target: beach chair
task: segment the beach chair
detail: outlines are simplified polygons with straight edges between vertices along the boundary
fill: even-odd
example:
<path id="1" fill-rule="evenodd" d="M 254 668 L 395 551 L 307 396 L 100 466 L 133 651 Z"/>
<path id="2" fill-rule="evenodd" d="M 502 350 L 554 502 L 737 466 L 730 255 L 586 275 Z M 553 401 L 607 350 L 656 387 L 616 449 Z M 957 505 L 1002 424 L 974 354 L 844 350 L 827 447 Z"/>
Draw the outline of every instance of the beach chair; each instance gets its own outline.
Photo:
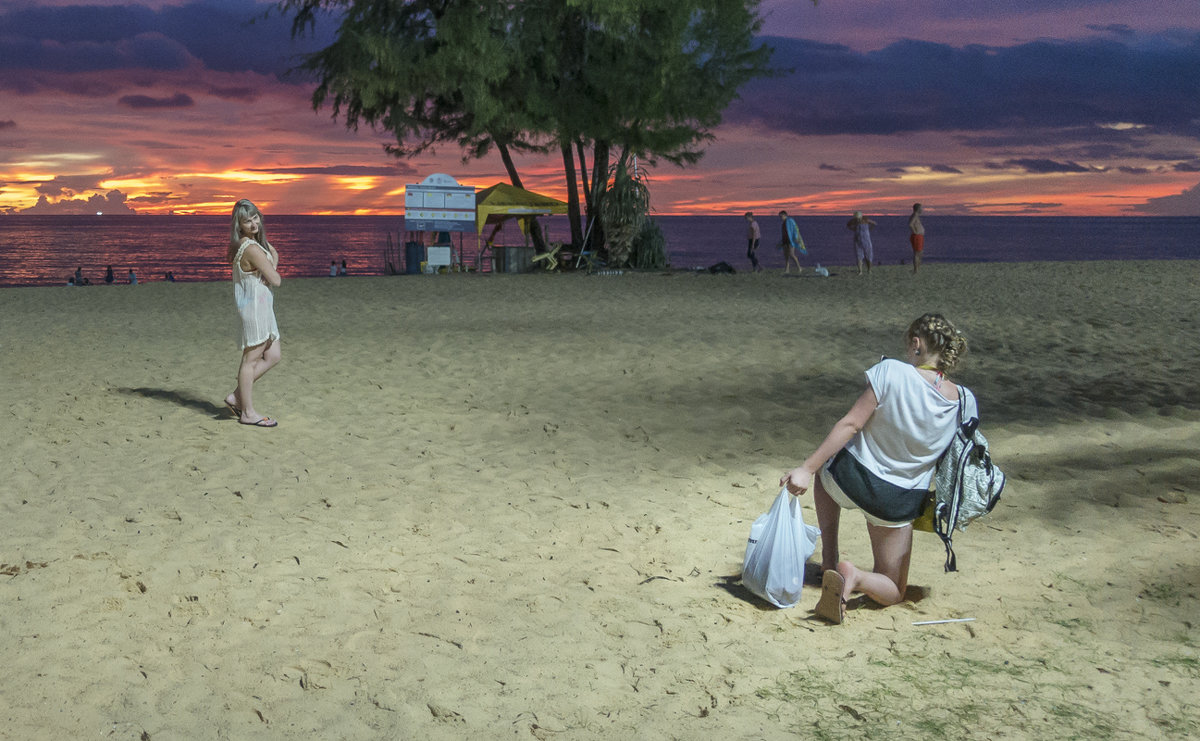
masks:
<path id="1" fill-rule="evenodd" d="M 547 272 L 556 270 L 559 266 L 558 253 L 563 249 L 563 242 L 553 242 L 549 251 L 535 255 L 532 259 L 532 263 L 545 262 L 544 267 Z"/>

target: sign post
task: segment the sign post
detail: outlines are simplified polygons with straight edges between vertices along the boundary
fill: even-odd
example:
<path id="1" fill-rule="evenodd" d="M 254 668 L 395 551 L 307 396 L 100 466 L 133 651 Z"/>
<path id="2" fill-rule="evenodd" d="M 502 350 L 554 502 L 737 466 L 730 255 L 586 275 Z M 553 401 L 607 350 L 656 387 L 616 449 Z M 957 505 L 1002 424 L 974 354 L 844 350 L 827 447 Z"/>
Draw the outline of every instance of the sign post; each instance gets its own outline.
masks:
<path id="1" fill-rule="evenodd" d="M 473 232 L 475 228 L 475 190 L 473 186 L 462 186 L 451 176 L 439 173 L 428 176 L 421 184 L 407 184 L 405 191 L 405 230 L 410 231 L 458 232 Z"/>

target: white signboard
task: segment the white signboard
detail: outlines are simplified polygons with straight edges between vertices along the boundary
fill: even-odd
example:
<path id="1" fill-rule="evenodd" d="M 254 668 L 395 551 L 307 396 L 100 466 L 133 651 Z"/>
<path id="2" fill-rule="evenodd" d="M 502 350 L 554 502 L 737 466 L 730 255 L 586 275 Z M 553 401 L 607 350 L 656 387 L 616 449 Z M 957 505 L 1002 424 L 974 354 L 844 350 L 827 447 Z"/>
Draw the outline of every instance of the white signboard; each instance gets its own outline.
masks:
<path id="1" fill-rule="evenodd" d="M 405 195 L 405 229 L 409 231 L 421 231 L 472 232 L 476 230 L 475 190 L 473 186 L 461 186 L 453 177 L 443 174 L 433 174 L 420 183 L 407 185 Z"/>

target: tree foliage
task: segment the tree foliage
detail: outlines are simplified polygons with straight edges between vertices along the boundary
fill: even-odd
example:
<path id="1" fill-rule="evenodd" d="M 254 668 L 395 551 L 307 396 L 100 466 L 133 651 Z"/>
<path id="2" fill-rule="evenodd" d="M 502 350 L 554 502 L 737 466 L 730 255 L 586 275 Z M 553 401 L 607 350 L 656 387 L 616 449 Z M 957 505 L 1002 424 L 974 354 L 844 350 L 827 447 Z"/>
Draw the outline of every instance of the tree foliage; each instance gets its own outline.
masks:
<path id="1" fill-rule="evenodd" d="M 738 88 L 752 77 L 768 73 L 769 49 L 754 39 L 760 24 L 757 0 L 348 0 L 280 0 L 280 8 L 294 15 L 293 30 L 299 34 L 323 12 L 338 13 L 341 22 L 334 43 L 306 58 L 301 67 L 317 76 L 313 107 L 327 106 L 352 129 L 364 123 L 390 132 L 396 139 L 387 149 L 397 156 L 410 156 L 445 143 L 458 146 L 465 160 L 499 152 L 513 185 L 522 186 L 513 153 L 561 152 L 574 242 L 582 242 L 581 204 L 594 217 L 607 189 L 609 172 L 635 155 L 651 165 L 659 159 L 684 166 L 696 162 Z"/>

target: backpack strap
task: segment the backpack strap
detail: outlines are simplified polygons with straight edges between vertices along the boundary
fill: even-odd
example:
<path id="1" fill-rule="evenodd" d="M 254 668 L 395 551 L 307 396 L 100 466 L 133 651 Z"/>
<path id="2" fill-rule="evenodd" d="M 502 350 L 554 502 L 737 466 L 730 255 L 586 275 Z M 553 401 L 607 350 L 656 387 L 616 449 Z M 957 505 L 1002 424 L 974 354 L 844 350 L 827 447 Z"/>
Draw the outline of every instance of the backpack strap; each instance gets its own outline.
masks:
<path id="1" fill-rule="evenodd" d="M 944 572 L 957 572 L 956 556 L 953 549 L 952 540 L 956 522 L 958 506 L 956 500 L 938 505 L 935 511 L 935 531 L 943 543 L 946 553 Z M 958 421 L 954 434 L 954 438 L 963 437 L 970 440 L 974 429 L 978 423 L 977 418 L 967 416 L 966 400 L 972 393 L 967 387 L 959 384 Z M 961 463 L 954 470 L 952 489 L 955 497 L 961 486 L 963 472 Z M 953 445 L 953 441 L 942 455 L 944 459 Z M 940 459 L 939 466 L 943 463 Z"/>

